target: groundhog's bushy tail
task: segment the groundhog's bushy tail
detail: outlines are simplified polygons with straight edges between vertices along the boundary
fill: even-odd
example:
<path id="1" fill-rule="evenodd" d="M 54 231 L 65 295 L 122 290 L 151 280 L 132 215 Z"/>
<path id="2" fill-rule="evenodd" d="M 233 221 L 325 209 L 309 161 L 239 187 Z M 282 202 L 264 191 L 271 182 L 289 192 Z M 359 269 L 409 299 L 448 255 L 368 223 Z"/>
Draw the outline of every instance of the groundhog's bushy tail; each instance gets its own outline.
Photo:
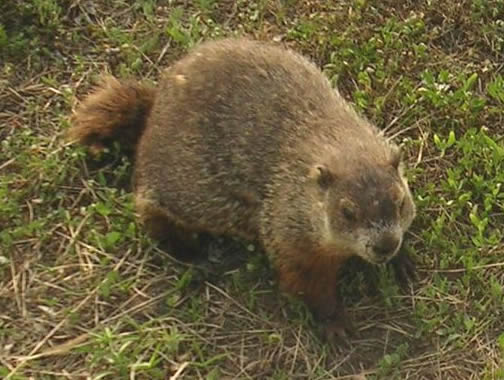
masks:
<path id="1" fill-rule="evenodd" d="M 122 82 L 111 76 L 104 76 L 93 92 L 88 95 L 76 110 L 72 118 L 72 126 L 67 134 L 69 138 L 89 147 L 95 153 L 102 151 L 108 144 L 118 141 L 125 150 L 134 151 L 137 143 L 143 131 L 157 92 L 152 88 L 136 82 Z"/>

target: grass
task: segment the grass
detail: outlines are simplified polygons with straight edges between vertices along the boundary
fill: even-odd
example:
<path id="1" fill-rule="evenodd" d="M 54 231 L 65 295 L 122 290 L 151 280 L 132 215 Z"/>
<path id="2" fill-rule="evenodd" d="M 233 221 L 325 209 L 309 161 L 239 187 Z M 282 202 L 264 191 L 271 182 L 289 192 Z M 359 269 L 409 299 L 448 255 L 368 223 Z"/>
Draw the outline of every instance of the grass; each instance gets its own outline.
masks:
<path id="1" fill-rule="evenodd" d="M 456 2 L 354 0 L 349 2 L 288 0 L 268 1 L 215 1 L 171 2 L 159 0 L 103 1 L 35 0 L 31 2 L 2 2 L 0 8 L 0 377 L 8 379 L 259 379 L 504 379 L 504 248 L 502 226 L 504 222 L 504 123 L 504 0 L 464 0 Z M 244 33 L 260 39 L 280 41 L 311 57 L 349 100 L 376 124 L 403 145 L 410 181 L 419 211 L 407 243 L 418 264 L 420 278 L 407 289 L 399 289 L 389 268 L 378 268 L 351 262 L 343 277 L 342 290 L 358 331 L 348 346 L 333 350 L 319 341 L 305 307 L 278 294 L 265 256 L 239 241 L 215 239 L 208 244 L 209 259 L 191 264 L 180 262 L 163 252 L 137 226 L 129 185 L 131 163 L 112 150 L 104 161 L 92 161 L 80 147 L 65 145 L 62 139 L 73 106 L 103 71 L 157 81 L 160 71 L 201 40 Z"/>

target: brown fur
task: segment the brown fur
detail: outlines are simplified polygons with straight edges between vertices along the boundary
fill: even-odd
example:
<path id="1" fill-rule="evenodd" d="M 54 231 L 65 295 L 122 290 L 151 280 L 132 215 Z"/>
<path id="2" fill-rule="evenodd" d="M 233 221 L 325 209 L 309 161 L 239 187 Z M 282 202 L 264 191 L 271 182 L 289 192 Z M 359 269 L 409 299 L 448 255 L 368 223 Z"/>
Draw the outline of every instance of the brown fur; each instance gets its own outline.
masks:
<path id="1" fill-rule="evenodd" d="M 344 254 L 335 256 L 322 252 L 310 251 L 310 257 L 303 260 L 296 260 L 295 257 L 303 257 L 304 252 L 300 251 L 293 251 L 289 256 L 292 260 L 280 260 L 277 265 L 279 287 L 284 291 L 296 295 L 304 300 L 318 315 L 327 316 L 333 316 L 343 311 L 338 309 L 342 307 L 337 301 L 337 288 L 338 276 L 335 275 L 343 265 L 349 256 Z"/>
<path id="2" fill-rule="evenodd" d="M 130 139 L 131 146 L 137 144 L 134 179 L 137 210 L 147 230 L 157 238 L 171 237 L 174 228 L 187 233 L 198 232 L 234 235 L 259 242 L 269 254 L 278 273 L 280 286 L 284 291 L 301 296 L 314 311 L 323 316 L 331 316 L 338 312 L 337 273 L 346 260 L 368 246 L 358 240 L 367 238 L 366 231 L 375 232 L 370 221 L 379 221 L 376 234 L 391 224 L 402 233 L 409 227 L 415 211 L 411 196 L 399 168 L 400 156 L 396 147 L 385 139 L 376 128 L 359 116 L 330 85 L 318 68 L 300 55 L 271 45 L 242 39 L 227 39 L 203 44 L 166 70 L 156 91 L 133 84 L 124 84 L 112 79 L 87 98 L 76 112 L 73 134 L 86 144 L 101 146 L 103 139 Z M 393 246 L 399 237 L 389 234 L 386 243 Z M 382 260 L 371 251 L 369 260 Z"/>
<path id="3" fill-rule="evenodd" d="M 89 145 L 93 152 L 99 153 L 104 147 L 104 143 L 118 140 L 124 148 L 134 149 L 145 125 L 145 119 L 152 107 L 155 96 L 155 90 L 135 82 L 120 82 L 112 76 L 104 76 L 99 84 L 80 106 L 78 112 L 74 114 L 72 120 L 73 128 L 69 130 L 68 138 L 76 140 L 85 145 Z"/>

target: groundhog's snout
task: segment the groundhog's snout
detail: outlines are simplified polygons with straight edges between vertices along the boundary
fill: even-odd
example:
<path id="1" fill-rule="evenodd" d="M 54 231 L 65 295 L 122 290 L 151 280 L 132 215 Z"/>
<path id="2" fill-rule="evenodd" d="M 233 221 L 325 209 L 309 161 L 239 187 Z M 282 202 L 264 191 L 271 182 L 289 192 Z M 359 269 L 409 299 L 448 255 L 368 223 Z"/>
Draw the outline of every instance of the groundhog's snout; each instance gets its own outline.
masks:
<path id="1" fill-rule="evenodd" d="M 393 255 L 398 250 L 400 243 L 400 238 L 394 234 L 390 232 L 385 232 L 373 246 L 373 250 L 377 257 L 384 259 Z"/>

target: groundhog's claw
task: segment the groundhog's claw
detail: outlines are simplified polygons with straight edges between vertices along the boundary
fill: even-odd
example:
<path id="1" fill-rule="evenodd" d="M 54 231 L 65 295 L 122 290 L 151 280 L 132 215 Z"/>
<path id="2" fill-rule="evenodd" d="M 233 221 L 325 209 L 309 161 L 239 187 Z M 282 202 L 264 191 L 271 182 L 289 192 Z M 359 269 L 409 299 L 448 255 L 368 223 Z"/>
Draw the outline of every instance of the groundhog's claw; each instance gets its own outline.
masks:
<path id="1" fill-rule="evenodd" d="M 344 346 L 348 346 L 348 341 L 353 334 L 352 328 L 350 326 L 346 326 L 342 325 L 338 322 L 328 322 L 324 327 L 324 337 L 326 341 L 330 344 L 339 346 L 343 345 Z"/>
<path id="2" fill-rule="evenodd" d="M 348 341 L 354 333 L 354 327 L 350 319 L 349 319 L 344 311 L 337 312 L 338 313 L 324 319 L 322 323 L 322 329 L 323 339 L 328 343 L 334 346 L 347 346 L 349 345 Z"/>
<path id="3" fill-rule="evenodd" d="M 415 261 L 411 258 L 409 254 L 402 250 L 397 256 L 392 259 L 391 264 L 394 269 L 395 274 L 398 281 L 401 285 L 405 285 L 414 280 L 415 280 L 417 275 L 416 270 L 416 265 Z"/>

